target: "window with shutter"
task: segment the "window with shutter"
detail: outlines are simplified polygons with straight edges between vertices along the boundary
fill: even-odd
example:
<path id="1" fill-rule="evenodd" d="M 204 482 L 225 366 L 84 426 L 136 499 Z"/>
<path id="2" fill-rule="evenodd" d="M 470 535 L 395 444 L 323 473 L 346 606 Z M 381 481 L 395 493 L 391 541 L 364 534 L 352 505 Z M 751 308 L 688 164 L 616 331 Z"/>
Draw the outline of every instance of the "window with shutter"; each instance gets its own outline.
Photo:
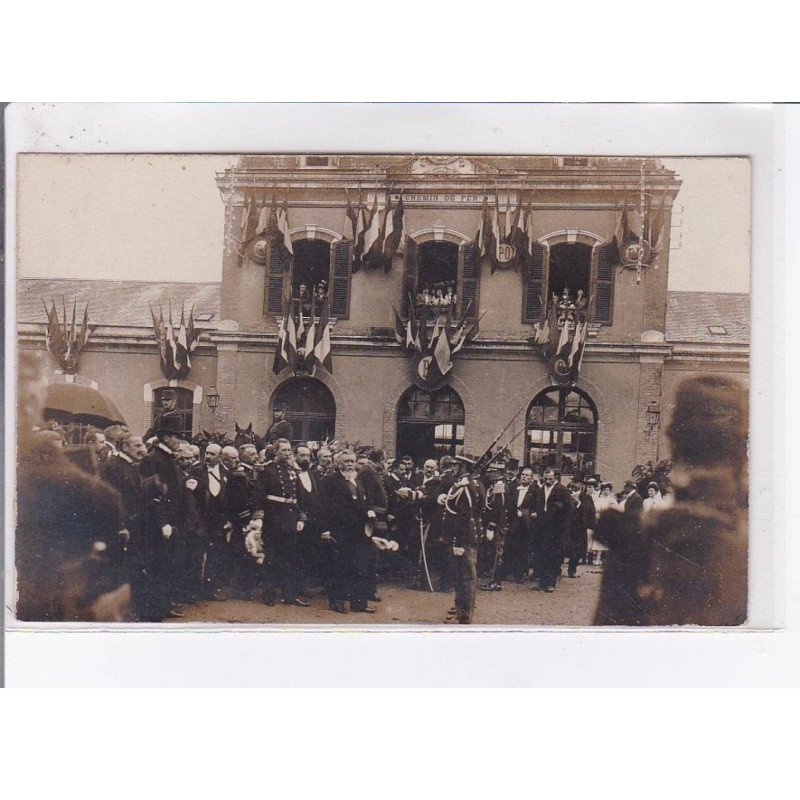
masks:
<path id="1" fill-rule="evenodd" d="M 352 267 L 352 242 L 348 240 L 341 240 L 331 244 L 330 259 L 330 272 L 329 289 L 331 316 L 340 319 L 349 319 L 350 303 L 350 294 Z"/>
<path id="2" fill-rule="evenodd" d="M 591 290 L 594 296 L 593 303 L 594 310 L 593 321 L 606 325 L 611 325 L 613 320 L 614 290 L 616 247 L 615 242 L 597 245 L 593 248 L 592 259 L 592 267 Z"/>
<path id="3" fill-rule="evenodd" d="M 286 280 L 290 273 L 291 263 L 290 256 L 283 247 L 271 241 L 268 250 L 267 266 L 265 288 L 265 315 L 278 314 L 283 313 L 283 302 Z"/>
<path id="4" fill-rule="evenodd" d="M 523 290 L 523 305 L 522 322 L 531 324 L 540 321 L 546 311 L 547 289 L 549 278 L 549 251 L 546 245 L 534 242 L 532 246 L 532 253 L 529 261 L 530 265 L 527 278 L 524 283 Z"/>
<path id="5" fill-rule="evenodd" d="M 405 249 L 404 266 L 403 277 L 401 306 L 403 315 L 407 317 L 410 311 L 410 298 L 415 297 L 416 289 L 418 266 L 418 244 L 412 239 L 408 238 L 406 242 Z"/>
<path id="6" fill-rule="evenodd" d="M 469 319 L 474 319 L 478 317 L 480 272 L 479 249 L 475 244 L 461 244 L 459 250 L 458 281 L 458 311 L 460 316 L 466 312 Z"/>

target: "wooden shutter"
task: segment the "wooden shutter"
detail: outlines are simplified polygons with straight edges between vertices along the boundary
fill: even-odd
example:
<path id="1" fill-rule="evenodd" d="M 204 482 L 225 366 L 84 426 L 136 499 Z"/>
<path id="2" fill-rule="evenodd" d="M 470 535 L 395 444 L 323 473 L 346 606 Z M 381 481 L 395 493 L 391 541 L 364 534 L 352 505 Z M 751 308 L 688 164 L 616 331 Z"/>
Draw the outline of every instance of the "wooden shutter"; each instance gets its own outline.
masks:
<path id="1" fill-rule="evenodd" d="M 350 240 L 343 239 L 332 244 L 330 252 L 330 276 L 329 280 L 330 308 L 330 313 L 332 317 L 343 319 L 349 318 L 350 304 L 350 294 L 352 267 L 352 244 Z"/>
<path id="2" fill-rule="evenodd" d="M 475 244 L 469 243 L 459 246 L 458 263 L 458 312 L 460 316 L 469 306 L 468 319 L 475 319 L 478 315 L 480 274 L 479 249 Z"/>
<path id="3" fill-rule="evenodd" d="M 268 248 L 265 288 L 265 314 L 281 314 L 283 310 L 284 291 L 287 279 L 291 280 L 291 257 L 281 245 L 276 242 L 271 241 Z"/>
<path id="4" fill-rule="evenodd" d="M 532 252 L 529 258 L 529 267 L 528 274 L 523 287 L 523 307 L 522 322 L 531 324 L 540 321 L 546 312 L 547 304 L 547 294 L 549 278 L 549 249 L 546 245 L 536 242 L 532 243 Z"/>
<path id="5" fill-rule="evenodd" d="M 615 242 L 595 246 L 592 252 L 592 262 L 590 292 L 593 297 L 593 308 L 592 321 L 611 326 L 613 319 L 614 291 L 616 248 Z"/>
<path id="6" fill-rule="evenodd" d="M 413 239 L 407 238 L 405 246 L 404 266 L 402 288 L 403 295 L 401 299 L 401 306 L 404 317 L 407 317 L 410 312 L 410 298 L 415 297 L 418 272 L 418 245 Z"/>

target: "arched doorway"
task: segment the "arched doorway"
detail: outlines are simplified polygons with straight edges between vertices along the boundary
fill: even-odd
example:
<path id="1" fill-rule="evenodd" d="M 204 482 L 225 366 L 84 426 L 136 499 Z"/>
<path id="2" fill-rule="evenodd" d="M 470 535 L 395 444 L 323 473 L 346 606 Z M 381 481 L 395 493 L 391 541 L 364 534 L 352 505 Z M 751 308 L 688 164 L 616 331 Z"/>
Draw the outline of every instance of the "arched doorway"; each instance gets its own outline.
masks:
<path id="1" fill-rule="evenodd" d="M 537 394 L 529 408 L 526 422 L 525 463 L 538 471 L 551 466 L 564 475 L 589 474 L 594 473 L 596 460 L 597 422 L 598 418 L 595 404 L 587 394 L 573 387 L 551 387 Z"/>
<path id="2" fill-rule="evenodd" d="M 398 404 L 397 417 L 397 437 L 395 455 L 400 456 L 411 456 L 417 464 L 427 458 L 439 458 L 444 455 L 455 455 L 464 444 L 464 426 L 465 414 L 463 404 L 458 394 L 448 386 L 432 392 L 417 387 L 411 387 L 402 396 Z"/>
<path id="3" fill-rule="evenodd" d="M 287 419 L 291 424 L 293 429 L 293 444 L 310 441 L 320 442 L 334 437 L 336 412 L 335 400 L 329 389 L 319 380 L 309 377 L 294 377 L 279 386 L 273 397 L 273 409 L 277 406 L 284 406 Z"/>

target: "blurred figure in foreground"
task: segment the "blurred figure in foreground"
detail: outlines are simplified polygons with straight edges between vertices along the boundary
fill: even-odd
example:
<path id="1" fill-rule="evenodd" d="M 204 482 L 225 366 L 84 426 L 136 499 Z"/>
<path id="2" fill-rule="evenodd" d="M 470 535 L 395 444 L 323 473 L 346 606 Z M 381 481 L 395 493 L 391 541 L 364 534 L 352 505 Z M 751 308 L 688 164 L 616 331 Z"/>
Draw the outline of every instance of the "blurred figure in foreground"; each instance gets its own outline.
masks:
<path id="1" fill-rule="evenodd" d="M 119 536 L 122 510 L 119 494 L 102 480 L 87 474 L 69 462 L 64 454 L 60 437 L 52 431 L 32 431 L 39 424 L 45 388 L 40 376 L 40 364 L 35 354 L 22 353 L 19 362 L 18 424 L 17 523 L 15 544 L 18 594 L 17 618 L 29 621 L 130 621 L 130 586 L 120 580 L 119 572 L 110 562 L 109 555 Z"/>
<path id="2" fill-rule="evenodd" d="M 610 550 L 595 621 L 596 625 L 701 625 L 730 626 L 743 624 L 747 617 L 747 467 L 748 401 L 744 388 L 726 376 L 709 375 L 688 379 L 679 387 L 673 417 L 668 431 L 674 462 L 672 477 L 675 490 L 674 506 L 650 513 L 643 519 L 638 511 L 607 510 L 599 519 L 597 536 Z"/>

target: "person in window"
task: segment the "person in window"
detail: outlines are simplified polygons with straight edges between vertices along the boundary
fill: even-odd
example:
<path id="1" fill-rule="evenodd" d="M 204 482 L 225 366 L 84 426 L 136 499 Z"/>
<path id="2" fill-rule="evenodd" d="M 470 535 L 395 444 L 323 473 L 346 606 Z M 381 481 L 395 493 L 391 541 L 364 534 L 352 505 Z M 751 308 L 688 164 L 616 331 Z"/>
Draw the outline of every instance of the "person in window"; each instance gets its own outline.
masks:
<path id="1" fill-rule="evenodd" d="M 318 304 L 324 303 L 327 298 L 327 283 L 325 280 L 321 280 L 317 285 L 316 289 L 316 293 L 315 297 Z"/>
<path id="2" fill-rule="evenodd" d="M 291 423 L 285 419 L 285 405 L 276 405 L 273 411 L 273 422 L 268 429 L 264 438 L 266 443 L 273 445 L 279 439 L 286 439 L 291 441 L 293 437 L 293 429 Z"/>

